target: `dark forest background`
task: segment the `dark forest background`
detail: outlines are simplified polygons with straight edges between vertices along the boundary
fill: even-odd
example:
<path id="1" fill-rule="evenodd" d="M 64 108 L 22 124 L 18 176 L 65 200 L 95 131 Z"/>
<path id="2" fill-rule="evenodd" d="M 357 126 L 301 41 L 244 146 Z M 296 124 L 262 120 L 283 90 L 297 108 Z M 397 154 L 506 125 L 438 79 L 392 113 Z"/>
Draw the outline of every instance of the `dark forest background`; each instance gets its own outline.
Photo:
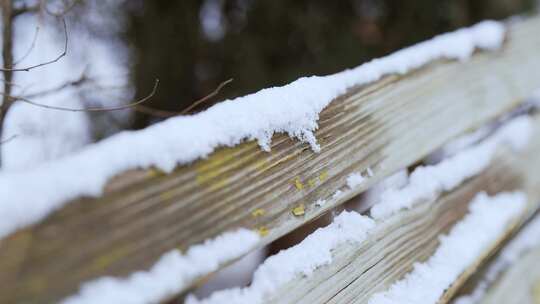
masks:
<path id="1" fill-rule="evenodd" d="M 485 19 L 501 19 L 529 11 L 536 2 L 532 0 L 468 0 L 452 1 L 448 0 L 432 1 L 425 0 L 407 1 L 342 0 L 338 1 L 318 0 L 277 1 L 249 0 L 184 0 L 180 1 L 133 0 L 124 2 L 116 14 L 122 24 L 113 34 L 108 28 L 96 29 L 104 33 L 104 39 L 120 39 L 128 45 L 132 64 L 131 77 L 137 96 L 145 95 L 151 90 L 156 76 L 161 80 L 159 90 L 150 103 L 153 108 L 174 111 L 181 110 L 212 91 L 223 81 L 233 78 L 233 82 L 224 88 L 219 95 L 197 109 L 201 109 L 221 100 L 251 93 L 265 87 L 284 85 L 302 76 L 328 74 L 356 66 L 373 58 L 387 54 L 398 49 L 432 37 L 437 34 L 473 24 Z M 156 118 L 143 113 L 136 113 L 131 123 L 134 128 L 144 127 Z"/>

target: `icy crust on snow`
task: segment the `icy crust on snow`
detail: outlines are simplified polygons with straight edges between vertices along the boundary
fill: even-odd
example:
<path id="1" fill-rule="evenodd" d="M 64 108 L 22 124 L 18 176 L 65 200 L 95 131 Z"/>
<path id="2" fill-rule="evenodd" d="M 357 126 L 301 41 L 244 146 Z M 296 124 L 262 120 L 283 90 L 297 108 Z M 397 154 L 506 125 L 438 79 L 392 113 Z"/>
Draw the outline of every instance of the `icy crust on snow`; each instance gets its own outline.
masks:
<path id="1" fill-rule="evenodd" d="M 420 202 L 433 199 L 443 192 L 450 191 L 468 179 L 480 173 L 488 167 L 499 145 L 506 144 L 515 150 L 522 150 L 527 144 L 532 131 L 532 121 L 530 117 L 525 115 L 514 119 L 501 126 L 497 132 L 482 142 L 466 149 L 442 161 L 438 164 L 429 166 L 423 166 L 416 168 L 410 176 L 408 184 L 402 188 L 393 188 L 382 193 L 380 202 L 372 207 L 370 214 L 374 219 L 383 219 L 403 209 L 409 209 Z"/>
<path id="2" fill-rule="evenodd" d="M 323 77 L 316 76 L 301 78 L 291 84 L 281 87 L 265 89 L 253 94 L 220 103 L 199 114 L 172 118 L 143 130 L 134 132 L 124 132 L 89 147 L 78 153 L 24 172 L 0 173 L 0 238 L 19 228 L 36 222 L 68 201 L 81 196 L 99 196 L 108 180 L 119 173 L 132 169 L 156 167 L 169 173 L 179 164 L 184 164 L 207 156 L 220 146 L 234 146 L 245 140 L 256 139 L 264 150 L 269 150 L 272 134 L 282 132 L 310 144 L 314 151 L 320 151 L 313 132 L 317 129 L 318 114 L 335 98 L 345 93 L 348 88 L 376 81 L 385 75 L 406 73 L 437 59 L 452 59 L 465 60 L 471 56 L 476 49 L 496 50 L 504 40 L 505 27 L 501 24 L 493 21 L 485 21 L 472 27 L 441 35 L 382 58 L 373 60 L 354 69 Z"/>
<path id="3" fill-rule="evenodd" d="M 503 248 L 500 255 L 496 259 L 494 263 L 489 267 L 484 278 L 477 286 L 471 294 L 462 296 L 457 299 L 455 303 L 458 304 L 474 304 L 480 302 L 490 285 L 498 278 L 500 274 L 520 258 L 524 254 L 528 251 L 540 245 L 540 216 L 538 216 L 526 225 L 524 229 Z"/>
<path id="4" fill-rule="evenodd" d="M 350 212 L 344 211 L 334 219 L 333 223 L 323 228 L 319 228 L 300 243 L 266 259 L 254 273 L 252 283 L 249 287 L 228 289 L 215 292 L 210 297 L 203 299 L 198 299 L 192 295 L 187 298 L 186 304 L 219 304 L 223 303 L 236 304 L 255 304 L 260 303 L 269 295 L 285 284 L 299 277 L 311 275 L 317 268 L 331 263 L 333 250 L 340 245 L 349 242 L 362 242 L 370 231 L 375 227 L 375 221 L 354 211 Z"/>
<path id="5" fill-rule="evenodd" d="M 258 234 L 245 228 L 222 234 L 214 239 L 208 240 L 201 244 L 190 247 L 184 255 L 178 250 L 172 250 L 165 254 L 154 264 L 150 270 L 136 272 L 125 278 L 103 277 L 83 284 L 78 293 L 62 301 L 63 304 L 128 303 L 134 304 L 157 303 L 175 294 L 189 286 L 200 276 L 217 270 L 219 266 L 243 255 L 255 247 L 260 238 Z"/>
<path id="6" fill-rule="evenodd" d="M 526 196 L 522 192 L 502 193 L 490 198 L 484 193 L 478 194 L 470 205 L 468 214 L 452 228 L 448 235 L 440 237 L 440 244 L 434 255 L 425 262 L 414 265 L 414 269 L 401 280 L 390 286 L 388 290 L 374 295 L 369 300 L 368 304 L 422 304 L 437 303 L 445 290 L 470 266 L 489 248 L 494 245 L 495 241 L 500 237 L 506 228 L 526 207 Z"/>

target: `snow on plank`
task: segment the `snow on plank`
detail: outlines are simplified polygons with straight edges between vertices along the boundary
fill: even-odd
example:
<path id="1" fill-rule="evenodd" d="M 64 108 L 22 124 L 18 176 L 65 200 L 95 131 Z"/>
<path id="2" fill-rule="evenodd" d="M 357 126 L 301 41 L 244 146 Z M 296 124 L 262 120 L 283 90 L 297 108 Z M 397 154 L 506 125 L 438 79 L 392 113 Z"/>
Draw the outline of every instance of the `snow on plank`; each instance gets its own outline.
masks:
<path id="1" fill-rule="evenodd" d="M 521 303 L 531 303 L 538 302 L 540 295 L 538 288 L 540 287 L 540 268 L 537 267 L 537 262 L 540 258 L 540 215 L 537 211 L 533 216 L 512 239 L 505 243 L 493 258 L 483 265 L 471 279 L 467 281 L 464 287 L 454 299 L 452 303 L 459 304 L 500 303 L 508 303 L 512 302 Z"/>

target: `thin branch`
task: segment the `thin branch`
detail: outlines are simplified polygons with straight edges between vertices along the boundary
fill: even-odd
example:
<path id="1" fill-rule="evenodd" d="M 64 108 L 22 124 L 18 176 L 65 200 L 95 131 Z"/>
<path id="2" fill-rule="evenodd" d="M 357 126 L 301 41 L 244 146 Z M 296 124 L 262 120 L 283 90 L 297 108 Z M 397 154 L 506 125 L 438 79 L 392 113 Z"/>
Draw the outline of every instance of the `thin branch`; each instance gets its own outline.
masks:
<path id="1" fill-rule="evenodd" d="M 135 111 L 152 116 L 162 118 L 167 118 L 176 116 L 181 115 L 179 112 L 174 111 L 170 111 L 157 109 L 143 105 L 137 105 L 134 109 Z"/>
<path id="2" fill-rule="evenodd" d="M 75 108 L 61 107 L 48 105 L 37 103 L 27 98 L 23 97 L 12 97 L 14 101 L 19 101 L 23 102 L 39 107 L 54 110 L 73 112 L 104 112 L 120 110 L 131 108 L 141 104 L 145 102 L 154 96 L 157 90 L 160 80 L 156 79 L 153 89 L 151 93 L 145 97 L 134 102 L 124 105 L 120 106 L 106 107 L 99 107 L 79 108 Z"/>
<path id="3" fill-rule="evenodd" d="M 39 26 L 36 26 L 36 28 L 34 36 L 32 42 L 30 46 L 26 52 L 22 57 L 17 60 L 14 61 L 13 66 L 15 66 L 27 58 L 31 53 L 35 47 L 37 39 L 39 34 L 40 28 Z"/>
<path id="4" fill-rule="evenodd" d="M 16 135 L 13 135 L 2 141 L 0 141 L 0 145 L 6 144 L 7 143 L 13 140 L 19 136 L 15 134 Z"/>
<path id="5" fill-rule="evenodd" d="M 221 83 L 213 92 L 206 96 L 196 101 L 188 107 L 179 113 L 182 115 L 184 115 L 200 104 L 217 95 L 223 87 L 233 81 L 233 79 L 231 78 Z"/>
<path id="6" fill-rule="evenodd" d="M 221 83 L 214 91 L 202 98 L 196 101 L 187 108 L 179 112 L 177 111 L 170 111 L 157 109 L 143 105 L 139 105 L 134 108 L 136 111 L 142 113 L 157 117 L 164 118 L 172 117 L 180 115 L 184 115 L 197 106 L 215 96 L 219 93 L 222 88 L 234 80 L 231 78 Z"/>
<path id="7" fill-rule="evenodd" d="M 83 72 L 79 78 L 75 80 L 69 81 L 62 84 L 53 88 L 51 88 L 36 92 L 26 95 L 21 94 L 23 98 L 30 99 L 40 97 L 52 94 L 57 93 L 69 87 L 77 87 L 82 85 L 87 81 L 90 79 L 86 76 L 86 72 Z"/>
<path id="8" fill-rule="evenodd" d="M 62 20 L 64 31 L 65 36 L 64 47 L 63 52 L 54 59 L 34 65 L 23 68 L 0 68 L 0 71 L 5 72 L 5 71 L 18 72 L 24 71 L 27 72 L 31 70 L 51 64 L 58 62 L 59 60 L 65 56 L 66 56 L 67 52 L 69 35 L 68 34 L 66 21 L 63 17 Z"/>

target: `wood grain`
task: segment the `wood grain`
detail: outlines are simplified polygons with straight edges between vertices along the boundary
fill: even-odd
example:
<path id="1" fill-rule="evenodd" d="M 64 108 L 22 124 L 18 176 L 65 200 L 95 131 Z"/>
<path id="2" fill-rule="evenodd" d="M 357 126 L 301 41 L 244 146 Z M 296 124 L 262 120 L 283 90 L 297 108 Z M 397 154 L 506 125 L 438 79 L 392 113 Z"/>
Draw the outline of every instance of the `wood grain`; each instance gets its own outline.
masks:
<path id="1" fill-rule="evenodd" d="M 497 249 L 538 207 L 540 200 L 540 175 L 537 171 L 540 165 L 540 119 L 536 119 L 535 140 L 524 154 L 514 154 L 506 149 L 500 152 L 488 170 L 475 177 L 455 190 L 434 201 L 426 202 L 408 211 L 401 212 L 379 224 L 376 232 L 362 244 L 346 244 L 333 251 L 333 262 L 316 270 L 311 277 L 299 277 L 274 293 L 276 297 L 268 299 L 266 303 L 366 303 L 374 293 L 384 291 L 393 283 L 401 279 L 407 273 L 411 271 L 414 263 L 425 261 L 434 253 L 439 243 L 438 236 L 445 233 L 467 213 L 467 205 L 480 190 L 492 194 L 504 191 L 524 190 L 528 194 L 529 206 L 520 218 L 516 219 L 498 239 L 445 291 L 438 303 L 447 303 L 466 281 Z"/>
<path id="2" fill-rule="evenodd" d="M 457 303 L 461 296 L 470 295 L 478 288 L 483 290 L 476 299 L 476 303 L 540 303 L 540 265 L 537 264 L 540 259 L 540 245 L 533 246 L 521 252 L 515 256 L 515 260 L 511 265 L 497 266 L 498 272 L 493 274 L 494 264 L 498 263 L 504 250 L 508 246 L 510 241 L 529 225 L 529 222 L 540 217 L 540 211 L 537 211 L 517 232 L 500 245 L 490 258 L 478 268 L 475 272 L 464 284 L 452 299 L 450 303 Z M 489 280 L 487 278 L 487 272 L 491 272 Z"/>
<path id="3" fill-rule="evenodd" d="M 266 244 L 323 214 L 397 170 L 411 165 L 456 136 L 492 120 L 515 107 L 536 88 L 540 86 L 540 35 L 536 32 L 540 25 L 540 18 L 536 17 L 510 25 L 506 45 L 499 52 L 475 54 L 468 62 L 437 62 L 404 76 L 388 76 L 376 83 L 351 89 L 347 94 L 336 99 L 321 113 L 317 138 L 322 148 L 321 154 L 314 154 L 307 145 L 296 142 L 283 135 L 274 136 L 271 153 L 262 152 L 255 142 L 247 142 L 236 147 L 219 149 L 207 159 L 176 169 L 172 174 L 166 175 L 156 170 L 126 172 L 111 181 L 104 196 L 100 198 L 81 198 L 51 215 L 40 223 L 11 235 L 0 242 L 0 303 L 46 303 L 56 301 L 75 291 L 81 282 L 105 275 L 124 276 L 134 271 L 148 268 L 165 252 L 175 248 L 183 249 L 240 226 L 265 232 L 259 246 Z M 337 199 L 330 198 L 335 191 L 344 188 L 347 175 L 371 168 L 375 174 L 366 183 Z M 291 211 L 301 204 L 305 205 L 305 214 L 297 217 Z M 327 199 L 322 209 L 313 204 L 318 199 Z M 264 214 L 254 217 L 253 210 L 264 209 Z"/>

